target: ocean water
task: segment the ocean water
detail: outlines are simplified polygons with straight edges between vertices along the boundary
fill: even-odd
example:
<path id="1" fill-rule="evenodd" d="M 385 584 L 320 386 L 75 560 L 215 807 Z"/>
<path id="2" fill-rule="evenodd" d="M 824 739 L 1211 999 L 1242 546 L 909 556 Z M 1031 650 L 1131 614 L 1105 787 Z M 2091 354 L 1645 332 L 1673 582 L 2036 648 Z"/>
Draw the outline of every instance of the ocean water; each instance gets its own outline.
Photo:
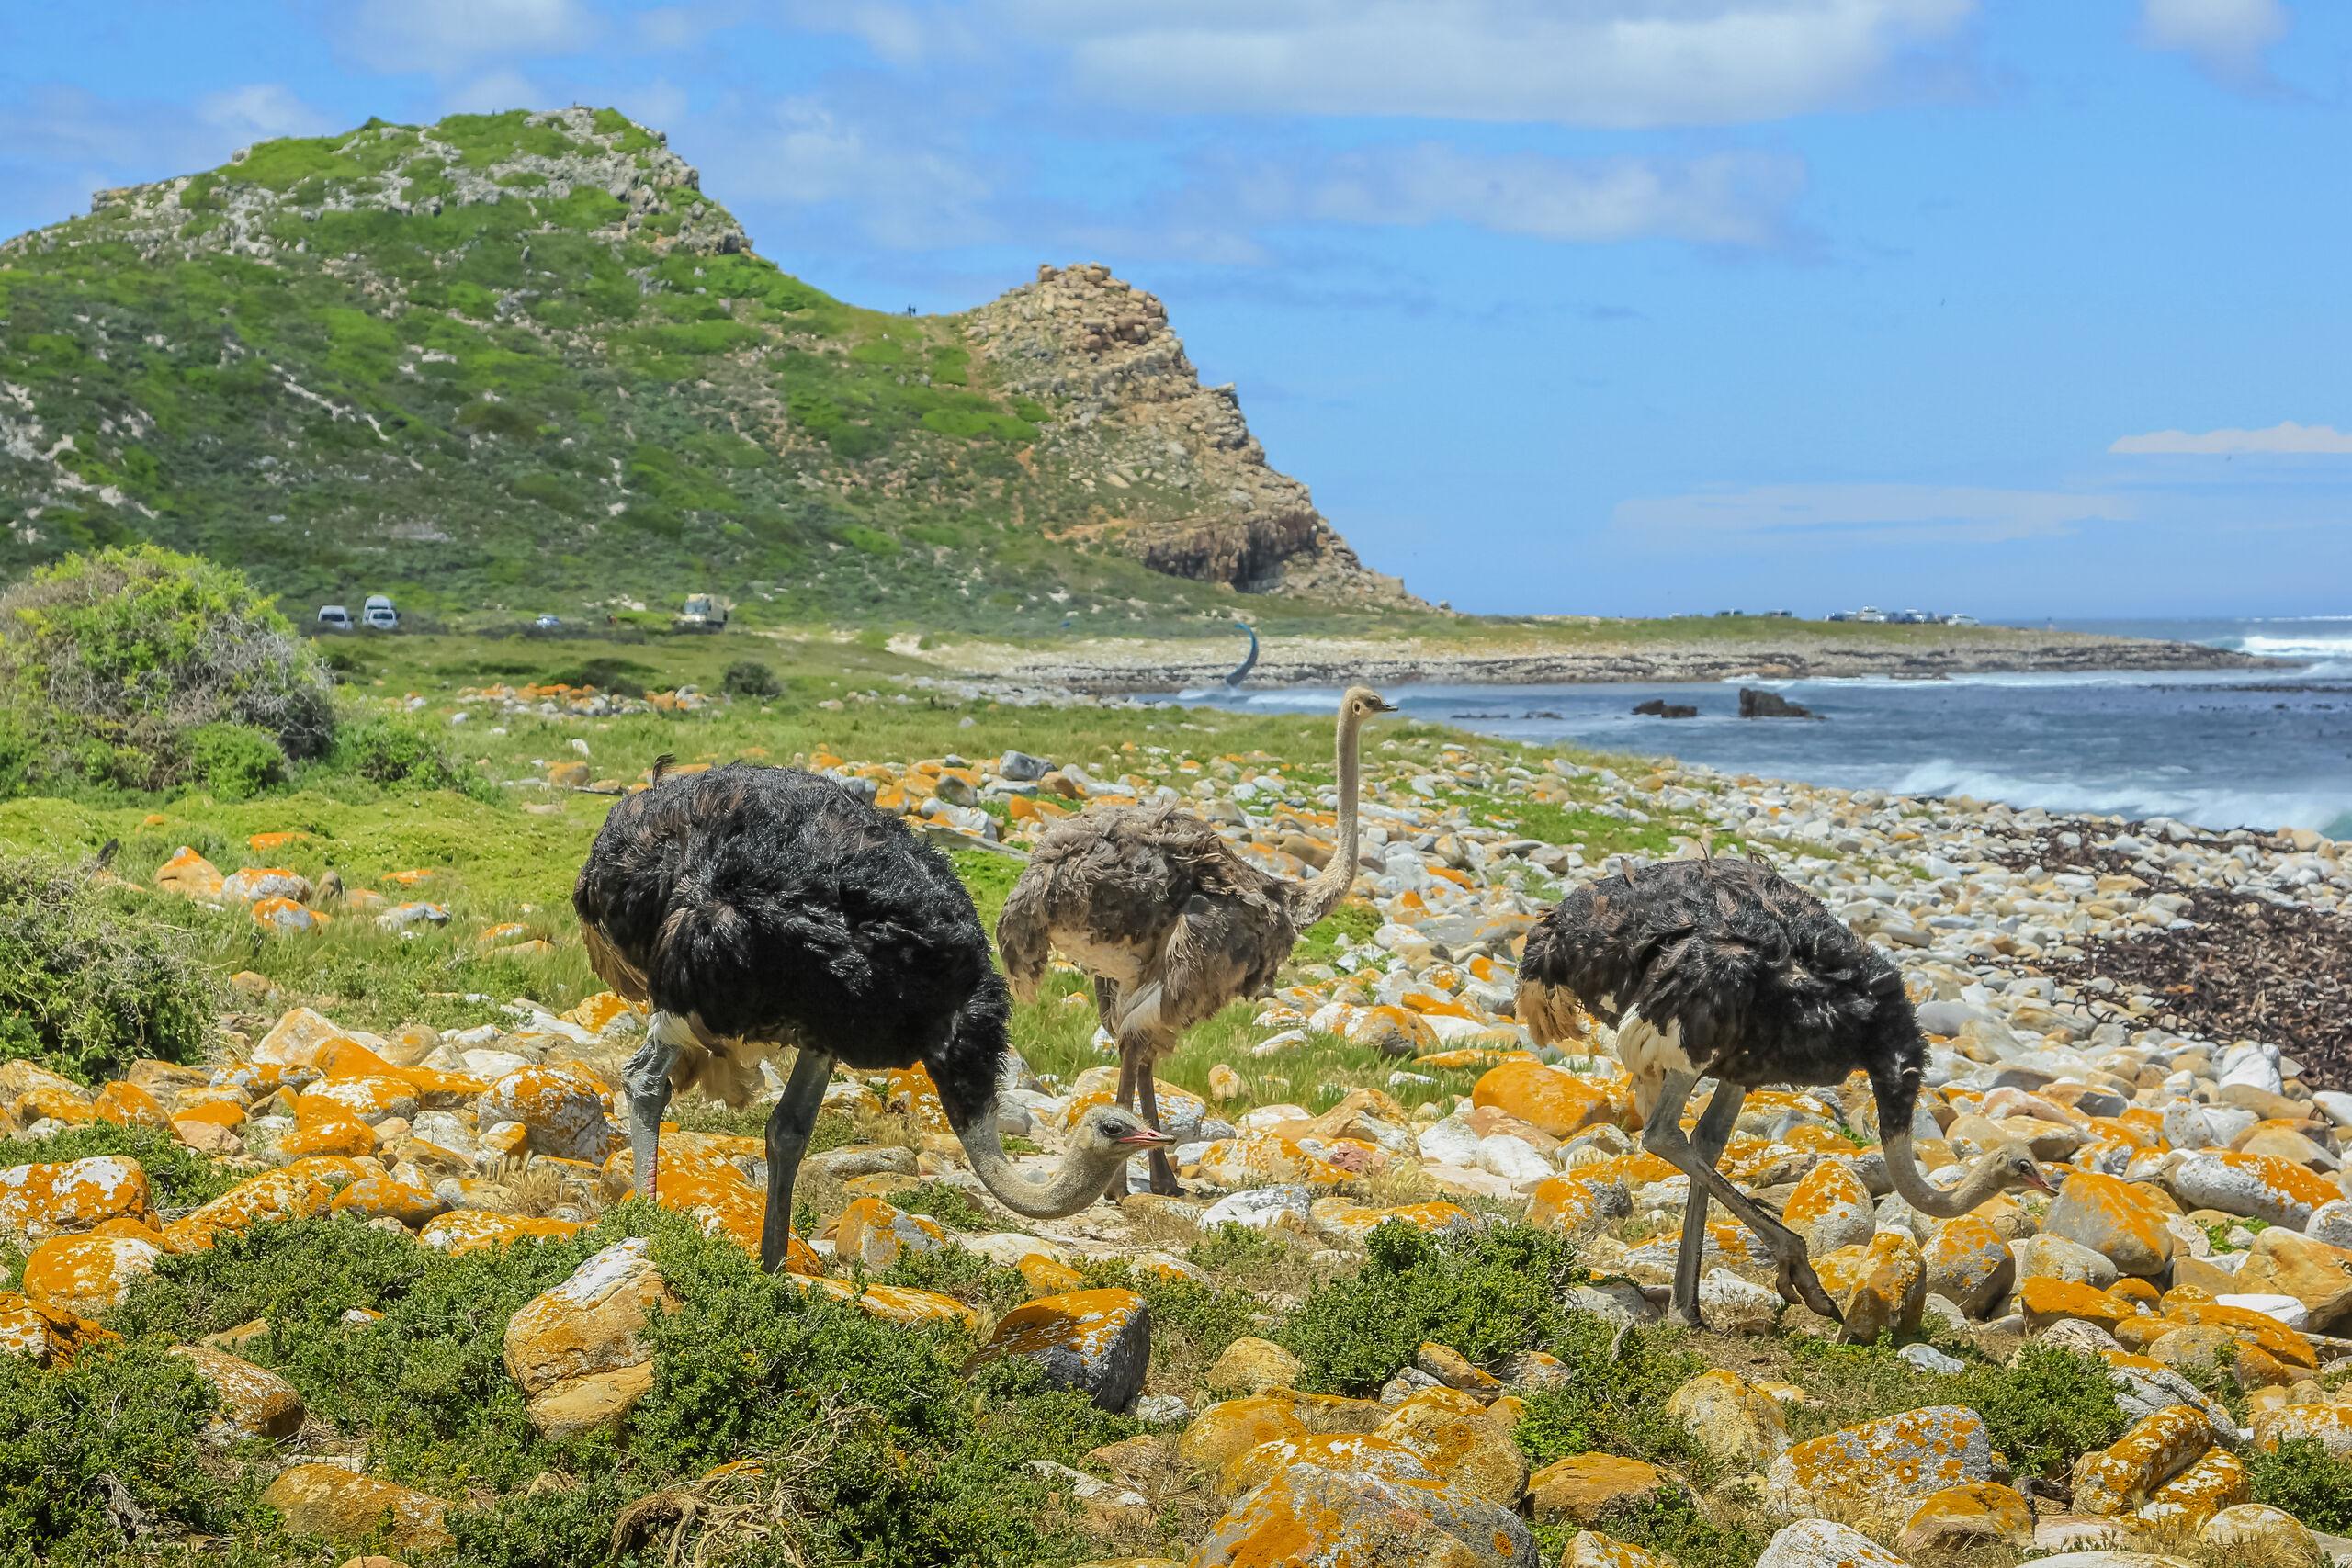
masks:
<path id="1" fill-rule="evenodd" d="M 2058 622 L 2060 627 L 2195 641 L 2301 661 L 2274 671 L 1979 675 L 1928 681 L 1858 679 L 1496 686 L 1404 685 L 1383 694 L 1411 715 L 1512 739 L 1566 740 L 1593 749 L 1678 757 L 1724 769 L 1847 788 L 1878 787 L 1916 795 L 1964 795 L 2057 810 L 2171 817 L 2212 829 L 2301 827 L 2352 839 L 2352 617 L 2285 620 Z M 1337 688 L 1244 689 L 1182 693 L 1187 703 L 1263 711 L 1336 711 Z M 1814 711 L 1818 721 L 1737 718 L 1740 684 L 1769 688 Z M 1698 718 L 1672 720 L 1632 715 L 1633 706 L 1654 696 L 1700 708 Z"/>

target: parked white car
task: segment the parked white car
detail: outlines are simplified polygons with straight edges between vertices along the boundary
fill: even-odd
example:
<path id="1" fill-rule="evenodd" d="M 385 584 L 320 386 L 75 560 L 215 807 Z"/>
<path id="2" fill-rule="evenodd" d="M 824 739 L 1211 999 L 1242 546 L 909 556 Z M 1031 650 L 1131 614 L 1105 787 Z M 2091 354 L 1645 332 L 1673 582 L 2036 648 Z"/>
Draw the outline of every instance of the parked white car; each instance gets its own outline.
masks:
<path id="1" fill-rule="evenodd" d="M 317 622 L 322 628 L 336 631 L 349 631 L 354 629 L 354 622 L 346 607 L 339 604 L 322 605 L 318 612 Z"/>

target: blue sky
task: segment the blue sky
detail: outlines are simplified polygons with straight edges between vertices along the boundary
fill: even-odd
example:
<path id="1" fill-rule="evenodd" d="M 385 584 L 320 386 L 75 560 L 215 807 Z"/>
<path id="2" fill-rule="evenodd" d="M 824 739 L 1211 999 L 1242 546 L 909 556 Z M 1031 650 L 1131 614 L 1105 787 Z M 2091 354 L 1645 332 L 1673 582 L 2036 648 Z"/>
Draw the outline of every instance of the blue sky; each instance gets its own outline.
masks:
<path id="1" fill-rule="evenodd" d="M 1300 476 L 1370 563 L 1465 610 L 1593 613 L 1900 605 L 2010 616 L 2352 612 L 2352 203 L 2345 199 L 2352 7 L 2278 0 L 796 0 L 639 7 L 596 0 L 119 0 L 93 6 L 0 6 L 0 230 L 12 232 L 83 210 L 91 189 L 209 167 L 257 139 L 466 110 L 609 103 L 662 130 L 778 263 L 858 303 L 956 310 L 1032 276 L 1038 261 L 1099 260 L 1164 299 L 1205 380 L 1233 381 L 1275 465 Z"/>

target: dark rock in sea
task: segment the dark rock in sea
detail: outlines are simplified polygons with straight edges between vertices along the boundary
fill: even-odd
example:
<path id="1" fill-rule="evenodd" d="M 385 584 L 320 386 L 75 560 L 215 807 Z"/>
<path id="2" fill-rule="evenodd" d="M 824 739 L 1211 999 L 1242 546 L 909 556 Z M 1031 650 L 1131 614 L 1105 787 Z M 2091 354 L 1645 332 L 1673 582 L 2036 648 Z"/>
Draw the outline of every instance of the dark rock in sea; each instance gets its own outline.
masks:
<path id="1" fill-rule="evenodd" d="M 1791 703 L 1777 694 L 1768 691 L 1742 687 L 1739 694 L 1739 715 L 1742 718 L 1781 717 L 1814 718 L 1807 707 Z"/>
<path id="2" fill-rule="evenodd" d="M 1694 705 L 1667 704 L 1663 699 L 1651 699 L 1634 706 L 1632 711 L 1634 715 L 1658 716 L 1668 718 L 1690 718 L 1697 716 L 1698 711 Z"/>

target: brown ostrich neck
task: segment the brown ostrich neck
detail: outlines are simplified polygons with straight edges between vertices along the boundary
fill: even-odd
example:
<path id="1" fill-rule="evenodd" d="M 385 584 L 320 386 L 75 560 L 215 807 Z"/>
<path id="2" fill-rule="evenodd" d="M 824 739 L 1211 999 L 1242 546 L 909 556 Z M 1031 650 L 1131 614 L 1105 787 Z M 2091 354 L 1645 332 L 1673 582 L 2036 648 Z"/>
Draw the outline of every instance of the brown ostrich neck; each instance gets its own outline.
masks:
<path id="1" fill-rule="evenodd" d="M 997 1124 L 995 1099 L 991 1098 L 967 1125 L 955 1129 L 976 1176 L 997 1200 L 1024 1218 L 1054 1219 L 1076 1213 L 1100 1199 L 1113 1168 L 1125 1162 L 1125 1151 L 1091 1157 L 1088 1151 L 1073 1145 L 1051 1178 L 1041 1183 L 1018 1173 L 1003 1151 Z"/>
<path id="2" fill-rule="evenodd" d="M 1954 1217 L 1973 1212 L 2003 1190 L 2006 1177 L 1992 1156 L 1981 1156 L 1965 1179 L 1948 1190 L 1934 1187 L 1920 1168 L 1912 1149 L 1912 1133 L 1907 1129 L 1883 1134 L 1882 1145 L 1890 1181 L 1915 1212 L 1935 1217 Z"/>
<path id="3" fill-rule="evenodd" d="M 1338 908 L 1351 887 L 1356 874 L 1359 840 L 1359 736 L 1361 718 L 1352 703 L 1343 700 L 1336 732 L 1336 764 L 1339 794 L 1337 843 L 1329 861 L 1317 876 L 1301 885 L 1295 906 L 1295 925 L 1301 931 L 1326 918 Z"/>

